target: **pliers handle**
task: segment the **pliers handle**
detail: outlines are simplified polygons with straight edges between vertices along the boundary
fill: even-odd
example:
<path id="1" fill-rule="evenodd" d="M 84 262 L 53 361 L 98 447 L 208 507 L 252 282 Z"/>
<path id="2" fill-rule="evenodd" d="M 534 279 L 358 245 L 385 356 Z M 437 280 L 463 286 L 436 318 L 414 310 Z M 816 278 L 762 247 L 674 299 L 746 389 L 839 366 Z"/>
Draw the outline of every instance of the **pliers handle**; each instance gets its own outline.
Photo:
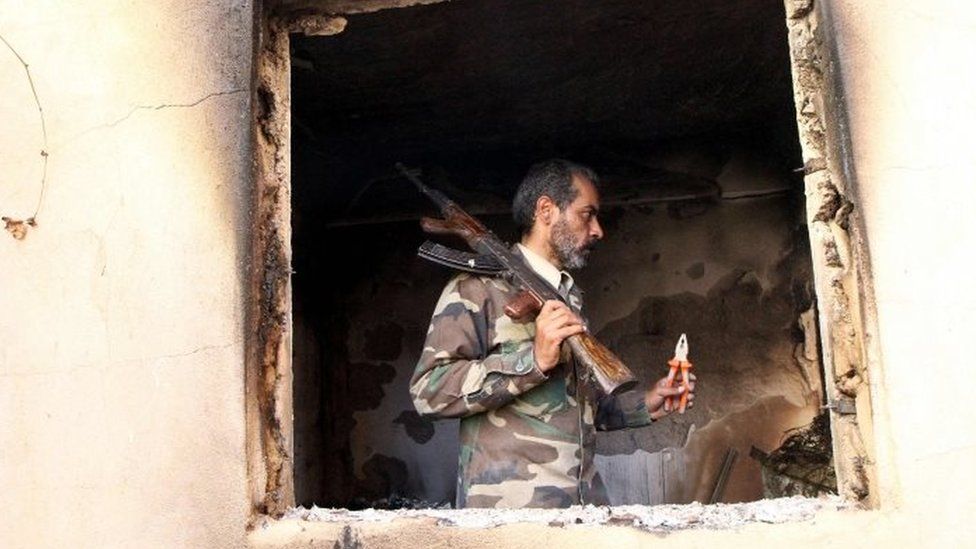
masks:
<path id="1" fill-rule="evenodd" d="M 691 362 L 687 360 L 688 352 L 688 344 L 686 335 L 682 334 L 675 348 L 675 356 L 667 362 L 670 368 L 666 383 L 666 387 L 674 387 L 677 381 L 677 375 L 679 368 L 681 373 L 681 385 L 685 390 L 680 396 L 677 406 L 679 413 L 683 413 L 687 406 L 689 393 L 691 388 L 689 372 L 693 366 Z M 675 397 L 669 396 L 665 398 L 665 410 L 672 411 L 676 408 L 674 401 Z"/>

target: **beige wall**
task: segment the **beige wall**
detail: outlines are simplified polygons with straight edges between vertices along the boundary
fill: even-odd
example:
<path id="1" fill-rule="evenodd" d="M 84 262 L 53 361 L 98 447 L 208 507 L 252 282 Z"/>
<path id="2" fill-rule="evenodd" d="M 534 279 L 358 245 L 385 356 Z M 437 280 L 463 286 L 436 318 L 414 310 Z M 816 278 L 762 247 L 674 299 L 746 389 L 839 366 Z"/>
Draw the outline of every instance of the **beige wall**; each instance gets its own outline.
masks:
<path id="1" fill-rule="evenodd" d="M 976 288 L 967 271 L 976 245 L 976 226 L 971 209 L 976 201 L 976 163 L 971 136 L 976 88 L 970 55 L 976 45 L 976 9 L 971 4 L 948 0 L 931 2 L 862 0 L 830 2 L 829 16 L 834 22 L 851 142 L 851 168 L 856 181 L 872 264 L 878 319 L 878 337 L 883 361 L 872 373 L 875 393 L 885 397 L 876 408 L 880 474 L 885 503 L 938 516 L 939 533 L 971 532 L 976 488 L 972 464 L 976 462 L 976 400 L 972 398 L 976 372 L 967 356 L 976 325 Z"/>
<path id="2" fill-rule="evenodd" d="M 0 525 L 0 545 L 65 547 L 238 546 L 243 542 L 246 508 L 243 408 L 243 283 L 250 195 L 249 98 L 252 5 L 246 0 L 198 2 L 157 0 L 77 2 L 0 0 L 0 33 L 30 66 L 47 124 L 49 161 L 46 192 L 37 223 L 22 241 L 0 232 Z M 42 142 L 38 116 L 21 63 L 0 43 L 0 215 L 18 218 L 30 216 L 37 198 Z"/>

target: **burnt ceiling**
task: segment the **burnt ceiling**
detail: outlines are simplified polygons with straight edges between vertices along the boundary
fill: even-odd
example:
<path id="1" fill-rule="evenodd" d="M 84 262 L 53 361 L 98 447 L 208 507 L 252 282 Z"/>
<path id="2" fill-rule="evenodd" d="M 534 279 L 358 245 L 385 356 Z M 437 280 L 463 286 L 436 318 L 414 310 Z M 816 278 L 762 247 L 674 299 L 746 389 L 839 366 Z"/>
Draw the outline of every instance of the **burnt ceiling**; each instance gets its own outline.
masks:
<path id="1" fill-rule="evenodd" d="M 457 149 L 507 146 L 520 143 L 641 140 L 735 128 L 790 112 L 792 99 L 785 20 L 782 3 L 766 0 L 590 1 L 458 0 L 445 3 L 350 16 L 346 31 L 331 37 L 293 37 L 295 117 L 312 129 L 349 144 L 421 150 L 431 147 Z"/>
<path id="2" fill-rule="evenodd" d="M 292 36 L 293 126 L 297 171 L 318 179 L 323 173 L 340 174 L 349 183 L 367 171 L 374 177 L 397 161 L 422 163 L 438 157 L 441 164 L 481 157 L 486 165 L 511 160 L 513 174 L 535 159 L 561 154 L 599 165 L 634 143 L 660 142 L 688 136 L 728 135 L 743 132 L 765 132 L 778 124 L 795 133 L 784 8 L 781 2 L 766 0 L 659 0 L 655 1 L 585 0 L 457 0 L 436 4 L 350 15 L 344 33 L 323 37 Z M 357 191 L 349 190 L 343 200 L 352 200 Z"/>

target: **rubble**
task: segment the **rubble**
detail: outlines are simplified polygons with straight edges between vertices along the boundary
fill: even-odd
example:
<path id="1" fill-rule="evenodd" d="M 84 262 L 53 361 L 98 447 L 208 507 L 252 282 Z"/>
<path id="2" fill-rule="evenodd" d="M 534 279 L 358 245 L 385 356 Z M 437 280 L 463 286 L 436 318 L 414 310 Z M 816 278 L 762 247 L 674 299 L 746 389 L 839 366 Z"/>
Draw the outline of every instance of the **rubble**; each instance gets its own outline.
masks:
<path id="1" fill-rule="evenodd" d="M 665 532 L 698 528 L 719 530 L 736 528 L 752 523 L 783 523 L 809 520 L 822 510 L 845 510 L 848 506 L 836 495 L 816 499 L 800 497 L 772 499 L 746 503 L 705 505 L 697 502 L 686 505 L 663 505 L 655 506 L 631 505 L 610 507 L 600 506 L 576 506 L 565 509 L 405 509 L 396 511 L 372 509 L 358 511 L 314 507 L 310 508 L 292 508 L 285 513 L 283 519 L 316 522 L 387 522 L 399 519 L 433 519 L 441 526 L 465 528 L 487 528 L 516 523 L 533 523 L 561 527 L 569 525 L 624 525 L 651 532 Z"/>
<path id="2" fill-rule="evenodd" d="M 829 417 L 826 412 L 822 412 L 807 426 L 789 431 L 789 435 L 781 446 L 772 452 L 767 454 L 756 448 L 752 448 L 752 456 L 761 462 L 765 497 L 778 497 L 798 495 L 813 497 L 823 494 L 837 494 L 837 481 L 833 461 Z"/>

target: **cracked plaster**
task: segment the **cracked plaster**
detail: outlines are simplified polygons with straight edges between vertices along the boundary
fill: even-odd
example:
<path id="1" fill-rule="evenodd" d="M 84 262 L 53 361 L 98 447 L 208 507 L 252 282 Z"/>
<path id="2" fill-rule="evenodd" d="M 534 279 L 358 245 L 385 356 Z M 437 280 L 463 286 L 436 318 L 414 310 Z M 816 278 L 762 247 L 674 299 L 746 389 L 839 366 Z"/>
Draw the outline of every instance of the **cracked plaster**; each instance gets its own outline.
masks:
<path id="1" fill-rule="evenodd" d="M 0 232 L 0 343 L 0 446 L 0 502 L 7 510 L 0 524 L 4 547 L 149 546 L 242 546 L 247 519 L 243 381 L 246 232 L 250 190 L 249 100 L 251 4 L 245 0 L 221 0 L 187 10 L 177 2 L 130 2 L 115 0 L 78 5 L 0 0 L 0 33 L 27 63 L 44 114 L 49 152 L 45 191 L 36 227 L 21 241 Z M 8 184 L 7 177 L 22 157 L 33 162 L 42 141 L 38 113 L 23 67 L 0 43 L 0 86 L 5 122 L 0 128 L 0 191 L 2 215 L 26 219 L 37 204 L 40 176 Z M 55 528 L 43 526 L 63 506 L 72 509 Z M 108 122 L 116 125 L 79 136 L 82 131 Z"/>

